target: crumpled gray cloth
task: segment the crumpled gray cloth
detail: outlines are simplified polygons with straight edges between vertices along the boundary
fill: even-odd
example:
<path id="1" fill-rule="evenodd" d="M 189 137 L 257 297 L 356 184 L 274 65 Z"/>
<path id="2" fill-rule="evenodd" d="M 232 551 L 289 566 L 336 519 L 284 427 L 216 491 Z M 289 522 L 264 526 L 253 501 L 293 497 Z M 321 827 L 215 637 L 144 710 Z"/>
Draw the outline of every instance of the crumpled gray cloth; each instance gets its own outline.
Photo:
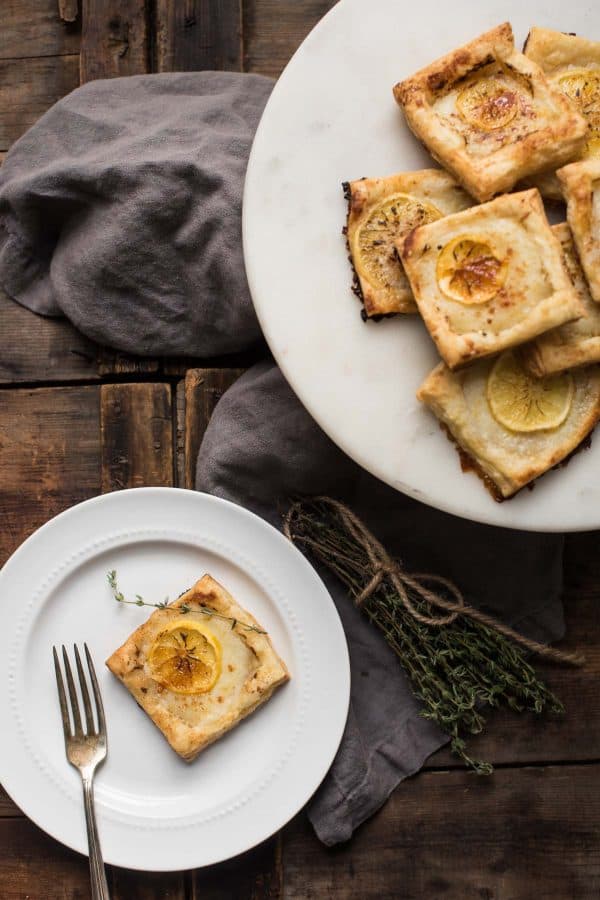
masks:
<path id="1" fill-rule="evenodd" d="M 408 570 L 432 572 L 451 578 L 462 588 L 468 601 L 491 612 L 535 639 L 550 642 L 563 636 L 564 626 L 560 597 L 562 582 L 562 537 L 523 533 L 472 523 L 425 506 L 389 488 L 359 468 L 334 445 L 307 414 L 274 363 L 260 363 L 243 375 L 219 402 L 209 424 L 198 457 L 196 487 L 249 508 L 279 528 L 289 497 L 324 493 L 345 501 L 394 555 L 401 558 Z M 378 632 L 351 603 L 343 586 L 333 577 L 320 570 L 341 615 L 348 641 L 351 661 L 351 707 L 345 733 L 334 764 L 309 806 L 308 814 L 319 838 L 329 846 L 349 838 L 355 828 L 383 804 L 401 780 L 419 770 L 428 756 L 448 740 L 435 725 L 419 716 L 419 708 L 397 659 Z"/>
<path id="2" fill-rule="evenodd" d="M 13 146 L 0 169 L 0 283 L 7 293 L 34 312 L 50 315 L 64 314 L 89 338 L 128 353 L 157 356 L 180 355 L 208 356 L 241 350 L 261 336 L 249 294 L 241 252 L 241 202 L 244 176 L 253 135 L 274 82 L 261 76 L 219 72 L 201 72 L 138 76 L 90 82 L 59 101 Z"/>
<path id="3" fill-rule="evenodd" d="M 63 313 L 89 337 L 123 351 L 153 355 L 213 355 L 248 347 L 260 334 L 249 296 L 242 255 L 240 222 L 243 179 L 253 134 L 273 82 L 265 78 L 239 74 L 202 72 L 143 76 L 91 82 L 58 102 L 14 145 L 0 170 L 0 283 L 10 295 L 34 311 L 52 315 Z M 325 493 L 346 501 L 408 569 L 444 574 L 456 581 L 471 602 L 487 608 L 532 636 L 549 641 L 562 636 L 561 579 L 562 538 L 554 536 L 516 533 L 459 520 L 410 500 L 367 475 L 339 451 L 308 416 L 273 363 L 263 363 L 250 370 L 221 398 L 198 455 L 197 487 L 246 506 L 278 526 L 290 495 Z M 318 836 L 329 845 L 344 840 L 381 805 L 401 779 L 415 772 L 446 737 L 421 716 L 401 667 L 379 633 L 363 619 L 332 576 L 322 573 L 340 612 L 349 642 L 352 671 L 351 707 L 345 734 L 331 770 L 308 809 Z"/>

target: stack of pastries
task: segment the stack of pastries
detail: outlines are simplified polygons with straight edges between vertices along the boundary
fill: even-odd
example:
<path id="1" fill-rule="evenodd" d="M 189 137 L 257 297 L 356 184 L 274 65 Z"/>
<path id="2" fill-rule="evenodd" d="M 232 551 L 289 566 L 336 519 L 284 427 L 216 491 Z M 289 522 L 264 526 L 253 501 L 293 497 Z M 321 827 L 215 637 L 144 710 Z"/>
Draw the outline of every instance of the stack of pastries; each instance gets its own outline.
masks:
<path id="1" fill-rule="evenodd" d="M 480 474 L 496 499 L 506 499 L 569 456 L 586 441 L 600 416 L 600 42 L 533 27 L 521 53 L 515 49 L 511 24 L 504 23 L 395 85 L 393 93 L 415 135 L 443 167 L 344 183 L 349 212 L 345 230 L 354 276 L 354 290 L 362 302 L 364 320 L 419 313 L 442 359 L 421 385 L 416 396 L 435 414 L 470 466 Z M 550 226 L 541 197 L 566 201 L 566 222 Z"/>

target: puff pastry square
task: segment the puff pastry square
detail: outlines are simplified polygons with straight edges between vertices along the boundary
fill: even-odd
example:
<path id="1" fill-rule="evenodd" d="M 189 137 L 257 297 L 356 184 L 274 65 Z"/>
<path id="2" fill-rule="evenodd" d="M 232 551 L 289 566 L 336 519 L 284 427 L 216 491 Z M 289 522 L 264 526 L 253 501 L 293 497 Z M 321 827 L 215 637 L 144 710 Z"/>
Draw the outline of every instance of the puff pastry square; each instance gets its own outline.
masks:
<path id="1" fill-rule="evenodd" d="M 472 206 L 472 200 L 449 174 L 439 169 L 425 169 L 419 171 L 401 173 L 382 178 L 365 178 L 343 184 L 349 208 L 346 229 L 348 249 L 355 276 L 353 290 L 363 302 L 363 318 L 386 316 L 398 313 L 416 313 L 417 309 L 411 290 L 396 252 L 395 241 L 404 237 L 416 226 Z"/>
<path id="2" fill-rule="evenodd" d="M 600 158 L 573 163 L 558 170 L 557 174 L 567 206 L 567 220 L 571 229 L 582 267 L 588 282 L 591 295 L 596 302 L 600 302 Z"/>
<path id="3" fill-rule="evenodd" d="M 417 396 L 438 418 L 471 464 L 492 490 L 496 499 L 505 499 L 512 496 L 524 486 L 562 461 L 584 441 L 600 419 L 600 367 L 594 366 L 577 369 L 572 373 L 574 388 L 572 404 L 568 415 L 563 423 L 556 429 L 519 433 L 506 428 L 493 417 L 487 398 L 487 381 L 495 360 L 483 360 L 460 372 L 452 372 L 442 362 L 433 370 L 419 389 Z"/>
<path id="4" fill-rule="evenodd" d="M 516 182 L 539 171 L 555 168 L 573 159 L 585 143 L 588 125 L 563 92 L 551 85 L 538 65 L 516 50 L 510 23 L 504 23 L 428 66 L 394 87 L 394 96 L 404 111 L 409 126 L 434 157 L 457 178 L 474 197 L 481 201 L 510 190 Z"/>
<path id="5" fill-rule="evenodd" d="M 398 248 L 420 312 L 443 360 L 453 369 L 531 339 L 544 332 L 583 315 L 584 310 L 562 262 L 560 243 L 548 224 L 539 191 L 533 189 L 507 195 L 415 229 Z"/>
<path id="6" fill-rule="evenodd" d="M 524 47 L 524 54 L 541 68 L 552 85 L 566 94 L 588 124 L 588 136 L 582 149 L 577 155 L 577 159 L 596 158 L 600 157 L 600 41 L 591 41 L 586 38 L 534 26 L 530 31 Z M 561 199 L 560 185 L 554 173 L 550 172 L 530 179 L 545 196 L 554 199 Z"/>
<path id="7" fill-rule="evenodd" d="M 173 749 L 186 761 L 191 761 L 205 748 L 223 735 L 270 698 L 276 688 L 289 679 L 287 668 L 275 651 L 267 634 L 245 629 L 244 624 L 260 628 L 254 618 L 217 582 L 207 573 L 188 591 L 166 609 L 159 609 L 150 616 L 105 663 L 111 672 L 122 681 L 137 702 L 162 732 Z M 155 680 L 149 660 L 151 648 L 183 606 L 189 607 L 184 620 L 209 628 L 222 648 L 222 664 L 216 683 L 208 692 L 191 694 L 177 693 Z M 206 615 L 206 610 L 214 610 L 215 616 Z M 232 628 L 232 618 L 236 623 Z"/>
<path id="8" fill-rule="evenodd" d="M 522 348 L 521 353 L 522 360 L 531 373 L 540 377 L 575 367 L 600 361 L 600 305 L 595 303 L 592 299 L 577 256 L 570 229 L 567 223 L 561 223 L 551 227 L 561 244 L 563 255 L 563 262 L 585 310 L 585 316 L 577 320 L 547 332 Z"/>

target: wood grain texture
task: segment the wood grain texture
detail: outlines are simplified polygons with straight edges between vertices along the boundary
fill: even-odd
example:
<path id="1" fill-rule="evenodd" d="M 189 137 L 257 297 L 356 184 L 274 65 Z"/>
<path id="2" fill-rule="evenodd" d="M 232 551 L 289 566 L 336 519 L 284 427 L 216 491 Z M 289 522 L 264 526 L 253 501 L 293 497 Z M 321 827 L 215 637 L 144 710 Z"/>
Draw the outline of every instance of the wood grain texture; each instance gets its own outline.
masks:
<path id="1" fill-rule="evenodd" d="M 134 357 L 106 347 L 98 347 L 98 371 L 101 376 L 110 375 L 133 374 L 145 374 L 158 373 L 160 366 L 158 360 L 142 357 Z"/>
<path id="2" fill-rule="evenodd" d="M 403 783 L 380 812 L 356 833 L 351 843 L 326 852 L 302 815 L 284 832 L 283 853 L 285 900 L 380 900 L 386 898 L 453 900 L 532 900 L 533 896 L 549 900 L 591 900 L 600 894 L 600 766 L 562 766 L 542 768 L 503 769 L 489 779 L 462 772 L 424 773 Z"/>
<path id="3" fill-rule="evenodd" d="M 11 299 L 0 288 L 0 320 L 1 324 L 0 353 L 0 383 L 15 384 L 25 382 L 95 380 L 100 377 L 97 348 L 65 319 L 37 316 Z"/>
<path id="4" fill-rule="evenodd" d="M 179 486 L 191 489 L 195 487 L 195 474 L 198 451 L 214 409 L 224 393 L 243 373 L 243 369 L 193 369 L 188 371 L 184 381 L 179 384 L 177 395 L 177 469 Z"/>
<path id="5" fill-rule="evenodd" d="M 170 385 L 151 383 L 101 385 L 102 492 L 142 486 L 172 486 L 174 470 L 173 455 L 173 426 L 171 414 L 171 394 Z"/>
<path id="6" fill-rule="evenodd" d="M 28 59 L 20 59 L 0 60 L 0 150 L 7 150 L 14 141 L 24 133 L 49 107 L 79 85 L 79 58 L 76 54 Z"/>
<path id="7" fill-rule="evenodd" d="M 4 561 L 28 535 L 50 518 L 72 505 L 100 492 L 100 464 L 99 387 L 69 387 L 10 390 L 0 391 L 0 507 L 2 526 L 0 533 L 0 564 Z"/>
<path id="8" fill-rule="evenodd" d="M 15 819 L 0 819 L 0 897 L 4 900 L 87 900 L 90 896 L 88 861 L 85 857 L 64 847 L 46 835 L 28 820 L 23 817 Z"/>
<path id="9" fill-rule="evenodd" d="M 0 787 L 0 818 L 13 817 L 17 817 L 23 815 L 20 809 L 13 802 L 6 792 Z"/>
<path id="10" fill-rule="evenodd" d="M 111 867 L 109 873 L 111 893 L 111 900 L 187 900 L 185 877 L 184 873 L 148 873 L 127 870 Z"/>
<path id="11" fill-rule="evenodd" d="M 2 0 L 1 9 L 0 50 L 0 58 L 15 59 L 19 58 L 75 54 L 79 52 L 80 37 L 78 22 L 67 22 L 61 19 L 59 0 Z M 77 0 L 60 0 L 71 6 L 77 9 Z"/>
<path id="12" fill-rule="evenodd" d="M 78 0 L 58 0 L 58 7 L 60 19 L 66 23 L 74 23 L 78 17 Z"/>
<path id="13" fill-rule="evenodd" d="M 255 72 L 275 77 L 279 75 L 297 48 L 314 26 L 335 4 L 335 0 L 248 0 L 244 4 L 243 31 L 244 39 L 244 71 Z"/>
<path id="14" fill-rule="evenodd" d="M 81 83 L 100 78 L 107 78 L 145 73 L 150 70 L 149 27 L 148 6 L 146 0 L 82 0 L 81 73 Z"/>
<path id="15" fill-rule="evenodd" d="M 231 898 L 238 900 L 284 900 L 283 873 L 281 862 L 281 837 L 277 836 L 244 854 L 224 863 L 191 872 L 191 900 L 225 900 Z"/>
<path id="16" fill-rule="evenodd" d="M 240 70 L 242 66 L 242 29 L 241 0 L 182 0 L 178 3 L 171 0 L 156 0 L 156 71 Z"/>

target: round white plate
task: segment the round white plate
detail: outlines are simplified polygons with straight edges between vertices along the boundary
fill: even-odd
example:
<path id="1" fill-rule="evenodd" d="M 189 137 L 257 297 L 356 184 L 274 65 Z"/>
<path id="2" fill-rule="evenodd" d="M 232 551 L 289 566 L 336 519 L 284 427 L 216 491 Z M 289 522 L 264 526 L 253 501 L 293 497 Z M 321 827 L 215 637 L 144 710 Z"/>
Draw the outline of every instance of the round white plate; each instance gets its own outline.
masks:
<path id="1" fill-rule="evenodd" d="M 0 573 L 3 619 L 0 635 L 0 781 L 19 807 L 44 830 L 76 851 L 87 852 L 80 778 L 66 761 L 51 651 L 54 645 L 88 642 L 99 678 L 107 718 L 109 754 L 96 779 L 96 807 L 105 862 L 143 870 L 174 870 L 209 865 L 243 852 L 278 830 L 305 804 L 324 777 L 336 753 L 345 724 L 349 699 L 349 662 L 344 632 L 330 595 L 309 563 L 282 535 L 264 521 L 234 504 L 195 492 L 165 488 L 143 488 L 104 495 L 71 508 L 44 525 L 17 550 Z M 152 611 L 118 604 L 111 596 L 105 574 L 115 568 L 125 597 L 138 593 L 153 602 L 176 597 L 208 571 L 259 619 L 293 676 L 268 703 L 189 764 L 179 759 L 149 718 L 102 663 Z"/>
<path id="2" fill-rule="evenodd" d="M 461 474 L 458 456 L 434 419 L 415 399 L 416 390 L 439 357 L 418 317 L 403 317 L 365 324 L 361 321 L 359 303 L 350 290 L 351 274 L 341 230 L 347 213 L 340 182 L 432 166 L 432 161 L 410 133 L 392 96 L 393 84 L 496 24 L 510 19 L 519 47 L 532 24 L 580 33 L 600 41 L 600 7 L 586 0 L 488 0 L 484 3 L 436 0 L 401 3 L 396 0 L 342 0 L 308 36 L 275 86 L 256 135 L 247 173 L 244 201 L 244 250 L 251 292 L 265 336 L 276 359 L 298 397 L 329 436 L 360 465 L 394 487 L 430 505 L 473 520 L 525 529 L 557 531 L 600 528 L 600 439 L 596 437 L 592 449 L 573 458 L 566 469 L 553 472 L 509 502 L 497 505 L 474 474 Z"/>

